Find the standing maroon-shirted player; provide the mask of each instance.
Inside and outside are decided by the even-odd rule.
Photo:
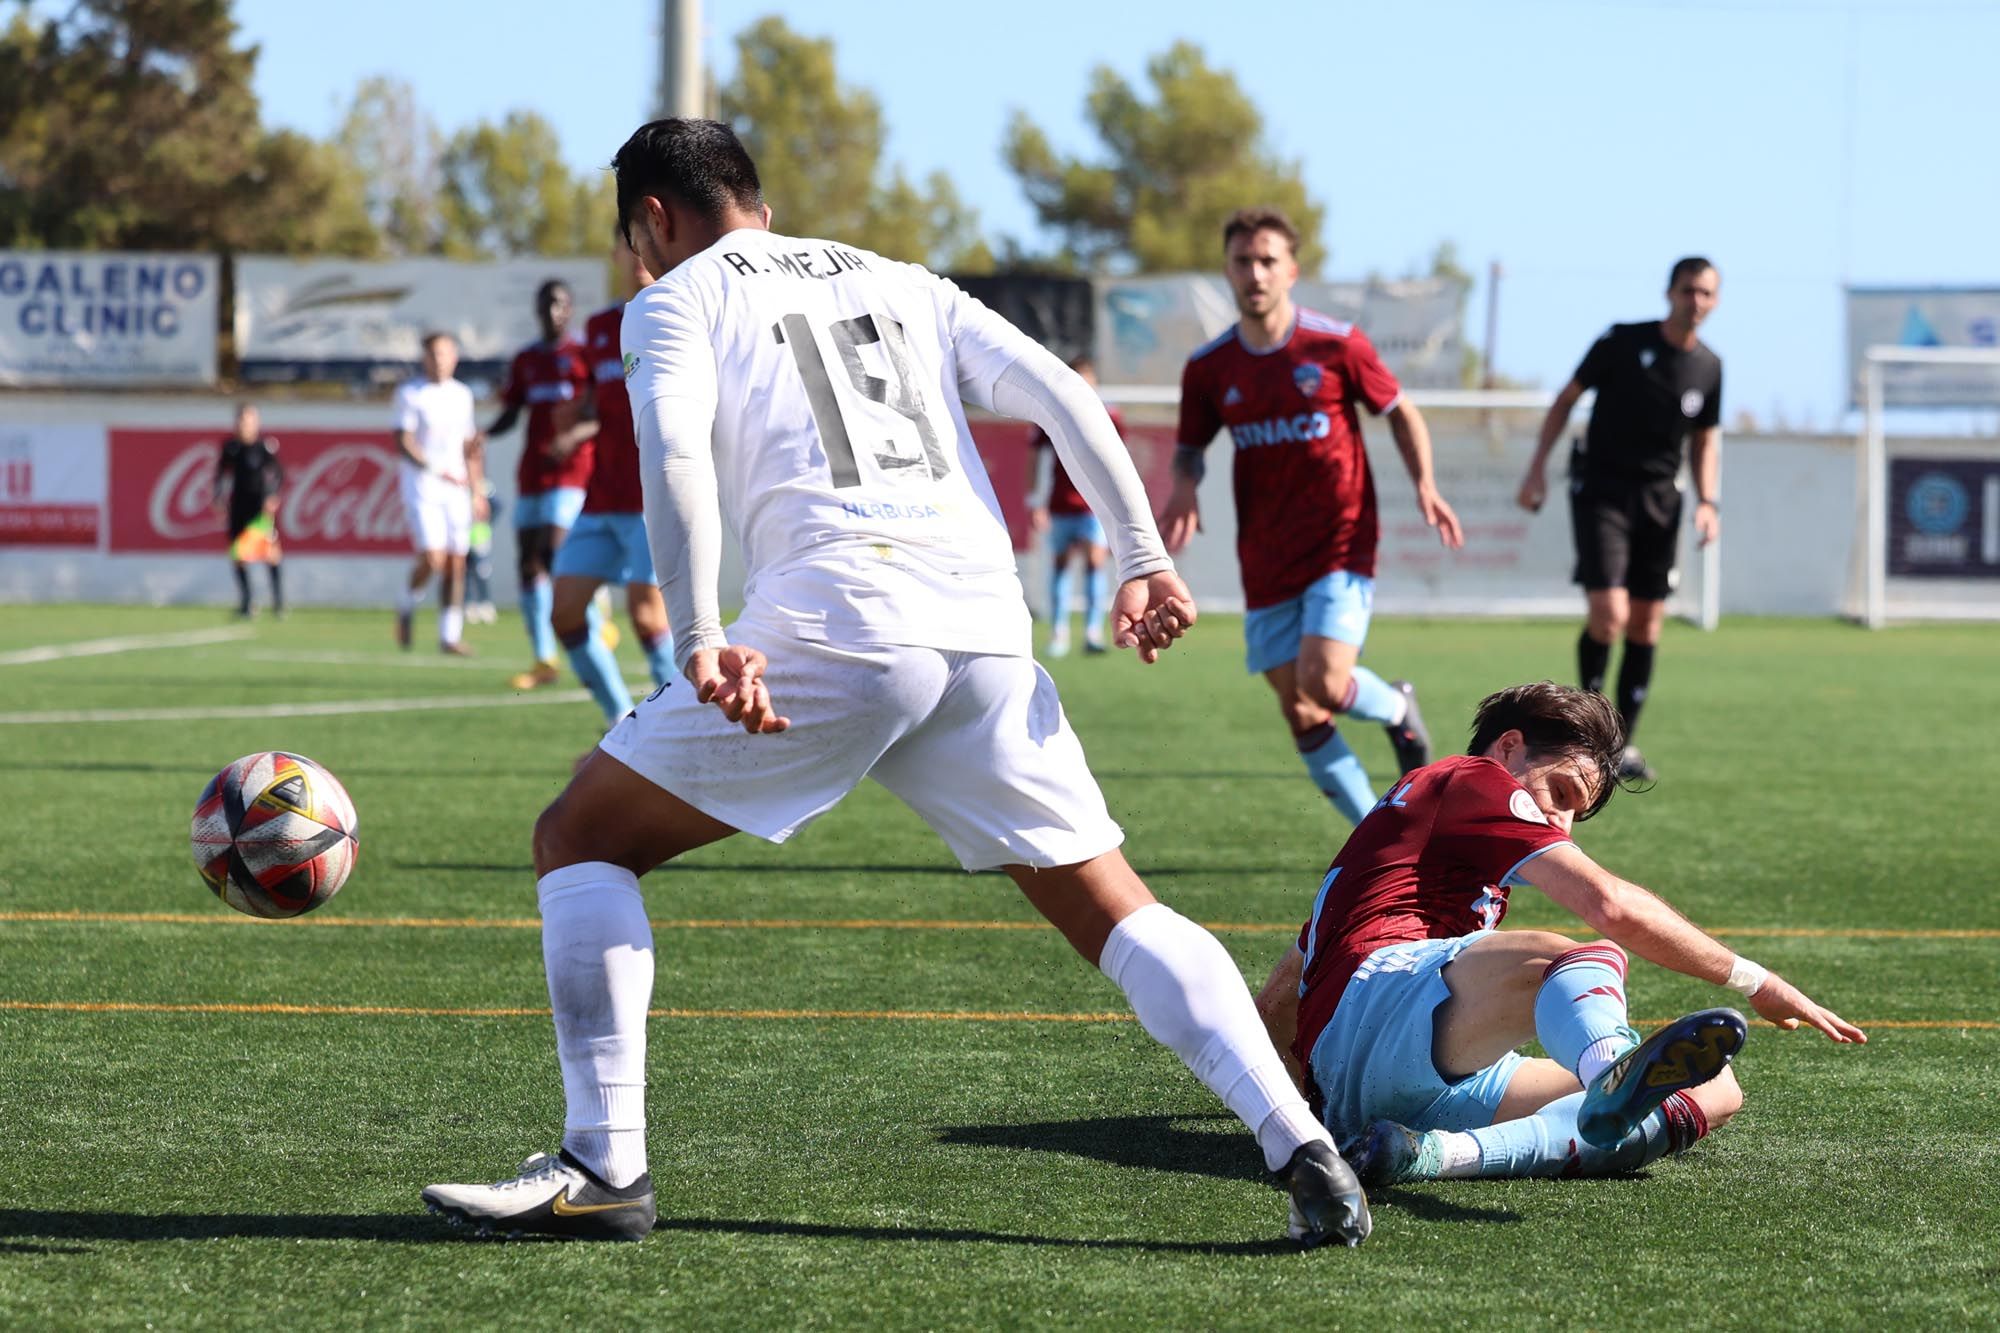
[[[1101,654],[1108,651],[1106,616],[1109,606],[1109,547],[1104,529],[1063,465],[1046,433],[1037,428],[1032,439],[1037,454],[1047,450],[1051,474],[1046,499],[1031,511],[1030,521],[1033,531],[1046,534],[1050,565],[1047,656],[1058,659],[1070,651],[1068,616],[1074,583],[1073,570],[1079,560],[1084,567],[1086,593],[1084,637],[1086,653]],[[1085,353],[1068,363],[1094,389],[1097,383],[1094,360]],[[1106,408],[1115,429],[1122,438],[1125,424],[1116,409]]]
[[[555,556],[554,630],[577,674],[597,701],[609,726],[633,708],[632,700],[610,648],[590,623],[595,593],[605,584],[624,584],[633,628],[646,655],[655,686],[663,686],[674,677],[672,641],[663,597],[658,587],[643,515],[643,500],[632,412],[625,383],[620,331],[627,301],[655,280],[615,227],[611,263],[626,285],[623,299],[587,319],[584,341],[595,382],[588,412],[597,421],[596,456],[580,517]]]
[[[1375,492],[1355,405],[1385,417],[1413,482],[1420,512],[1450,550],[1464,544],[1457,517],[1435,488],[1427,426],[1365,336],[1354,326],[1293,305],[1289,293],[1298,276],[1294,225],[1276,209],[1239,211],[1225,226],[1226,272],[1239,308],[1239,323],[1192,354],[1183,373],[1174,488],[1160,522],[1167,549],[1177,554],[1199,527],[1197,494],[1207,445],[1226,426],[1233,440],[1239,558],[1246,600],[1247,668],[1270,682],[1312,780],[1350,822],[1358,822],[1376,799],[1365,771],[1335,727],[1341,714],[1385,725],[1402,773],[1429,762],[1429,743],[1412,684],[1387,681],[1357,663],[1371,617],[1378,525]]]
[[[557,642],[551,623],[553,592],[550,577],[555,552],[583,509],[585,487],[592,470],[597,423],[582,410],[592,382],[582,347],[567,335],[573,304],[568,287],[552,279],[537,289],[536,306],[543,337],[514,355],[502,392],[503,411],[486,433],[494,436],[512,428],[524,408],[528,413],[527,433],[517,470],[518,498],[514,509],[522,610],[534,660],[531,669],[512,678],[515,689],[528,689],[558,680]]]
[[[1365,1183],[1466,1176],[1620,1174],[1687,1147],[1740,1108],[1741,1092],[1727,1066],[1746,1038],[1746,1023],[1733,1009],[1711,1009],[1684,1016],[1642,1042],[1627,1022],[1626,950],[1676,972],[1740,990],[1760,1015],[1787,1029],[1807,1022],[1837,1042],[1865,1042],[1863,1033],[1760,966],[1732,953],[1647,890],[1604,871],[1571,841],[1571,825],[1601,809],[1614,787],[1625,734],[1612,704],[1596,692],[1542,682],[1503,690],[1481,702],[1469,752],[1407,773],[1358,825],[1327,872],[1297,942],[1275,968],[1258,1001],[1269,1031],[1307,1072],[1307,1092]],[[1546,931],[1496,931],[1514,885],[1531,884],[1606,938],[1586,945]],[[1527,1059],[1515,1048],[1537,1037],[1553,1059]]]

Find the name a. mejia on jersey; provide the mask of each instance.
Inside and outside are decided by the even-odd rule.
[[[1325,438],[1331,431],[1330,417],[1321,411],[1233,425],[1229,427],[1232,440],[1237,450]]]
[[[762,266],[738,252],[725,252],[721,257],[740,274],[748,276],[775,275],[829,279],[847,271],[871,271],[860,255],[838,247],[828,246],[816,251],[774,252],[764,255]]]

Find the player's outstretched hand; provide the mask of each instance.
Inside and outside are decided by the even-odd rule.
[[[1519,507],[1530,512],[1539,512],[1546,499],[1547,487],[1545,471],[1539,467],[1533,467],[1526,473],[1517,493],[1516,501]]]
[[[1168,570],[1121,583],[1114,599],[1111,618],[1113,641],[1118,648],[1136,648],[1141,661],[1149,664],[1193,626],[1198,616],[1192,594],[1176,572]]]
[[[1758,1014],[1780,1027],[1789,1030],[1798,1028],[1803,1023],[1819,1030],[1836,1043],[1864,1043],[1868,1040],[1862,1030],[1819,1005],[1777,974],[1772,973],[1748,1001]]]
[[[1168,501],[1159,518],[1159,526],[1163,542],[1169,554],[1178,554],[1201,528],[1196,490],[1190,485],[1184,485],[1178,478]]]
[[[731,644],[719,650],[699,649],[690,658],[683,672],[696,689],[699,702],[716,704],[730,721],[738,723],[750,734],[770,734],[787,730],[790,720],[778,715],[763,676],[769,662],[757,649]]]
[[[1418,504],[1427,524],[1437,531],[1442,545],[1447,549],[1456,550],[1464,546],[1464,535],[1458,518],[1451,507],[1434,488],[1426,487],[1418,491]]]

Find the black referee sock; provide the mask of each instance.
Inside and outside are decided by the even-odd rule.
[[[1634,732],[1639,714],[1647,696],[1654,665],[1657,645],[1636,643],[1627,639],[1618,676],[1616,705],[1623,721],[1628,744]]]
[[[251,607],[251,593],[248,573],[244,564],[236,563],[233,568],[239,591],[239,614],[249,614]]]
[[[282,586],[281,566],[274,561],[268,567],[268,572],[274,611],[282,611],[284,606]]]
[[[1586,630],[1580,634],[1577,646],[1579,680],[1582,688],[1594,692],[1602,693],[1610,659],[1611,645],[1598,642]]]

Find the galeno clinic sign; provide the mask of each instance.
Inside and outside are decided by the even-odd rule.
[[[185,386],[213,384],[217,374],[218,262],[213,256],[177,254],[0,250],[0,386]]]

